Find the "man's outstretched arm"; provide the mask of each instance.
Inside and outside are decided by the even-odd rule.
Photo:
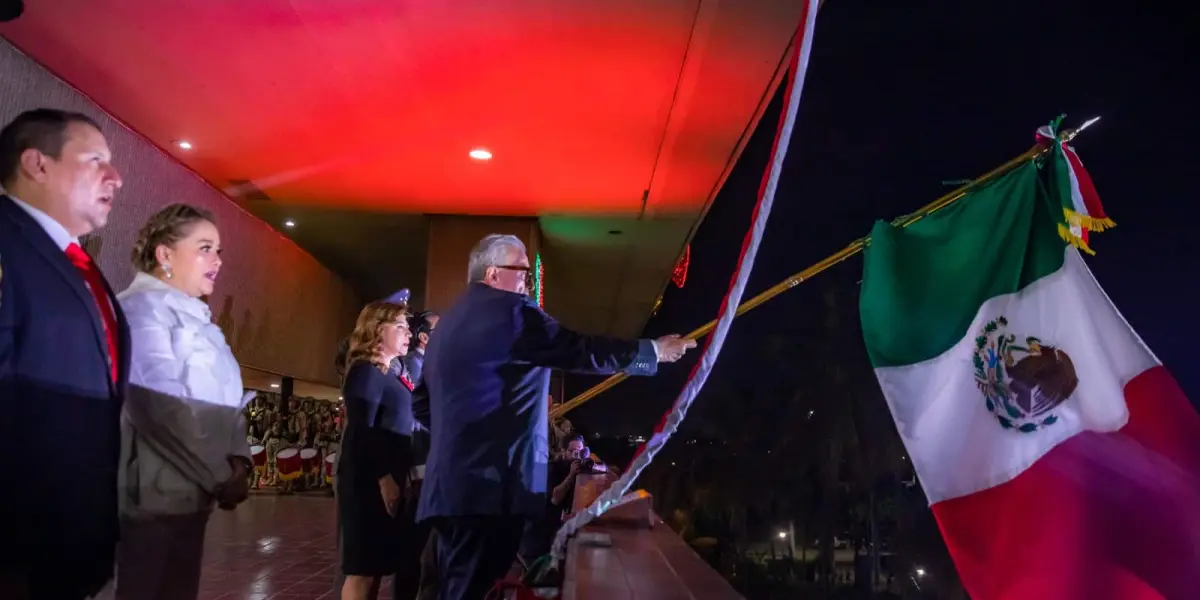
[[[610,374],[622,371],[630,375],[652,375],[656,373],[658,363],[678,360],[696,342],[669,335],[658,339],[623,340],[615,338],[580,334],[564,327],[543,311],[529,298],[517,306],[514,322],[517,329],[513,352],[516,359],[539,365],[572,371],[599,374]]]

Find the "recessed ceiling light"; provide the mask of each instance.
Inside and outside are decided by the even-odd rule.
[[[477,148],[469,151],[469,156],[473,159],[477,160],[484,161],[490,160],[493,156],[491,152],[485,149],[481,148]]]
[[[269,387],[275,388],[279,388],[281,384],[273,383],[269,385],[271,386]]]
[[[294,220],[290,219],[286,219],[283,224],[286,228],[291,228],[295,227],[296,224]]]
[[[185,140],[179,140],[175,143],[180,149],[185,150],[189,150],[193,148],[192,144]]]

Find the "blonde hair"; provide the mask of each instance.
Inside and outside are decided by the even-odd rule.
[[[349,349],[346,360],[346,371],[357,361],[367,361],[386,373],[390,365],[380,363],[378,355],[382,345],[382,329],[384,325],[404,320],[407,316],[407,305],[378,301],[371,303],[364,307],[358,316],[354,330],[350,337]]]
[[[206,210],[183,203],[176,203],[165,207],[155,214],[143,225],[133,246],[131,257],[133,265],[137,270],[147,273],[152,273],[160,266],[156,252],[160,245],[172,246],[187,236],[194,224],[203,221],[215,223],[212,213]]]

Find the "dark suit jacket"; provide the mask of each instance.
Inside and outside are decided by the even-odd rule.
[[[0,413],[0,455],[23,466],[0,498],[0,571],[40,574],[60,587],[68,578],[75,587],[68,594],[95,594],[111,576],[118,533],[117,478],[120,447],[120,413],[127,383],[130,337],[124,316],[112,290],[105,286],[118,320],[118,380],[111,380],[106,337],[99,312],[81,274],[38,223],[8,197],[0,196]]]
[[[415,422],[420,424],[420,428],[414,431],[412,437],[413,463],[416,467],[426,465],[432,439],[430,434],[431,420],[428,386],[422,381],[415,389],[413,395],[413,418]]]
[[[604,375],[622,370],[632,375],[654,375],[658,361],[650,340],[630,341],[581,335],[563,328],[526,297],[474,283],[443,316],[427,350],[423,379],[428,388],[432,443],[417,517],[519,514],[535,517],[545,514],[548,458],[548,404],[550,367]]]
[[[423,374],[424,354],[413,347],[406,356],[402,359],[407,377],[415,385],[419,385]]]

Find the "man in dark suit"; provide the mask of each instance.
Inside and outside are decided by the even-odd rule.
[[[439,600],[480,600],[515,561],[525,519],[541,517],[545,512],[548,462],[548,407],[550,368],[601,374],[623,371],[632,375],[653,375],[659,362],[677,361],[695,342],[671,335],[657,340],[621,340],[581,335],[561,326],[525,294],[531,266],[523,244],[514,236],[492,235],[484,238],[469,255],[468,289],[440,319],[438,331],[427,349],[424,377],[430,396],[432,442],[417,518],[433,520],[438,556]]]
[[[80,246],[78,238],[104,226],[121,179],[111,162],[111,152],[97,124],[85,115],[41,108],[21,114],[0,131],[0,231],[0,413],[0,457],[19,457],[30,466],[0,497],[0,598],[75,600],[97,595],[112,577],[118,532],[117,477],[120,446],[119,418],[127,380],[129,332],[118,303],[102,273]]]
[[[409,318],[409,326],[414,338],[409,352],[403,359],[403,373],[413,383],[418,386],[413,393],[413,414],[414,430],[412,436],[413,473],[406,499],[405,511],[413,526],[406,541],[400,565],[393,579],[393,599],[398,600],[411,600],[422,598],[422,588],[428,595],[431,584],[436,578],[436,574],[425,561],[426,555],[425,551],[431,537],[429,524],[416,522],[416,509],[430,445],[428,388],[422,385],[424,355],[433,331],[437,325],[440,316],[432,311],[425,311]]]
[[[426,350],[433,331],[436,327],[440,317],[437,313],[430,311],[425,311],[416,315],[410,319],[410,329],[413,335],[412,347],[403,359],[405,374],[414,385],[420,385],[423,373],[423,367]]]
[[[414,391],[413,406],[414,417],[413,448],[414,479],[417,484],[422,480],[430,445],[428,389],[422,385],[424,356],[433,331],[440,317],[431,311],[426,311],[410,319],[410,329],[413,333],[413,347],[403,359],[404,373],[418,389]]]
[[[440,586],[439,580],[436,536],[432,534],[431,522],[427,520],[422,522],[417,518],[418,507],[414,507],[413,513],[417,526],[417,536],[413,539],[418,546],[418,582],[415,596],[415,600],[437,600]],[[431,422],[429,387],[423,383],[414,390],[413,399],[414,422],[421,426],[421,431],[414,431],[414,464],[419,464],[421,479],[415,486],[417,493],[416,503],[419,503],[419,496],[425,473],[431,439],[429,429]],[[410,586],[402,588],[394,584],[395,600],[401,600],[401,595],[412,591]]]

